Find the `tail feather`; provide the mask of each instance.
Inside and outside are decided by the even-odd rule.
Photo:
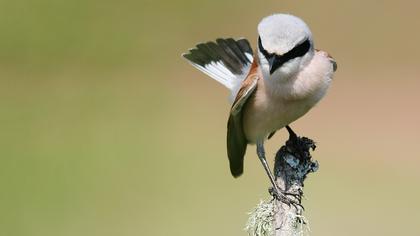
[[[246,60],[242,60],[242,57],[246,58],[243,52],[239,51],[240,52],[236,52],[237,48],[236,41],[230,38],[231,39],[217,39],[216,41],[222,49],[225,56],[221,58],[226,62],[228,67],[232,72],[236,74],[241,74],[242,72],[242,68],[241,70],[242,65],[250,63],[250,62]]]
[[[199,43],[196,48],[190,49],[188,53],[183,54],[184,59],[185,58],[195,67],[219,82],[232,91],[235,90],[245,77],[252,63],[253,57],[253,53],[248,40],[244,39],[235,40],[231,38],[225,39],[218,38],[215,42]]]
[[[244,64],[252,63],[252,58],[251,56],[251,60],[247,57],[245,53],[252,55],[252,50],[250,46],[248,41],[244,39],[241,39],[237,41],[231,38],[227,38],[225,42],[228,47],[233,50],[238,59],[240,59],[243,65]],[[240,45],[240,42],[244,43],[243,44],[243,46]]]

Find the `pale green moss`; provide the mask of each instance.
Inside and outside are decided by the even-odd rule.
[[[249,235],[254,236],[273,236],[275,232],[274,229],[274,224],[275,206],[273,201],[261,201],[260,202],[253,211],[249,213],[249,218],[245,228]]]
[[[247,223],[245,229],[250,236],[274,236],[275,234],[274,223],[275,219],[275,215],[277,212],[274,200],[266,201],[261,200],[260,202],[253,211],[249,213],[249,218]],[[276,230],[283,230],[283,232],[289,232],[285,235],[301,236],[308,235],[309,231],[309,227],[306,218],[302,215],[297,215],[291,212],[286,214],[287,220],[284,222],[289,222],[281,228]]]

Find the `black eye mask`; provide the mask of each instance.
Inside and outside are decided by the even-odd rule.
[[[272,74],[275,70],[281,66],[286,62],[294,58],[303,56],[304,55],[309,51],[310,47],[310,43],[309,39],[306,39],[305,41],[298,45],[288,52],[280,56],[275,54],[276,53],[269,53],[264,49],[259,36],[258,40],[258,44],[259,50],[264,56],[268,61],[270,66],[270,74]]]

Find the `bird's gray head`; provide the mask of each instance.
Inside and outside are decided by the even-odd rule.
[[[310,62],[314,54],[314,50],[312,36],[311,32],[308,27],[300,18],[286,14],[276,14],[264,18],[258,25],[258,31],[259,35],[258,44],[258,53],[263,73],[265,78],[288,78],[298,72]]]

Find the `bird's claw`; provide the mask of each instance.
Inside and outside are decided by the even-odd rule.
[[[300,194],[292,193],[287,192],[276,189],[273,187],[272,187],[268,189],[271,196],[272,195],[274,199],[275,199],[284,203],[290,207],[291,206],[295,207],[297,211],[298,210],[299,210],[298,206],[299,207],[304,210],[304,208],[301,203],[301,196]],[[287,196],[292,196],[295,198],[293,199]]]
[[[300,204],[301,200],[302,192],[303,191],[299,190],[299,193],[295,193],[284,191],[279,189],[276,191],[274,187],[270,187],[269,189],[269,193],[273,196],[278,195],[290,196],[294,197]]]

